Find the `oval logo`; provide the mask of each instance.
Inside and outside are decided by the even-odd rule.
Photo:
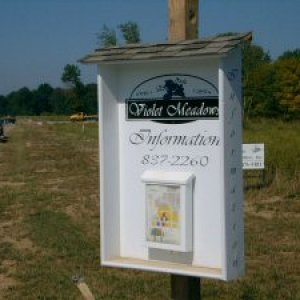
[[[218,91],[215,85],[205,79],[196,76],[183,74],[169,74],[151,78],[143,82],[134,88],[130,96],[126,101],[126,118],[128,121],[149,120],[165,123],[184,123],[201,119],[218,119],[219,115],[219,108]]]

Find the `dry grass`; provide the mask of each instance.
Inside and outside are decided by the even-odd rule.
[[[115,269],[99,268],[98,146],[96,124],[86,125],[84,134],[80,124],[48,123],[23,119],[9,131],[10,142],[0,145],[0,299],[83,299],[71,279],[74,274],[82,273],[97,299],[169,299],[170,291],[169,275]],[[269,159],[275,163],[277,173],[274,181],[269,187],[258,190],[248,190],[246,205],[246,239],[247,273],[245,277],[233,283],[224,283],[212,280],[203,280],[203,299],[300,299],[299,221],[300,211],[299,186],[299,164],[294,162],[299,155],[300,139],[294,132],[300,129],[299,121],[289,124],[262,121],[248,125],[246,136],[249,142],[265,141],[269,150]],[[275,137],[280,140],[283,135],[288,142],[281,148]],[[293,149],[290,155],[283,154]]]

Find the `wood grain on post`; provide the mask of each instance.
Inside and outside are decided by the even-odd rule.
[[[199,11],[198,13],[199,7],[199,0],[169,0],[169,40],[172,42],[181,41],[179,40],[198,39]]]
[[[185,40],[194,39],[198,39],[199,11],[199,0],[169,0],[169,41],[174,42]],[[171,274],[171,296],[172,300],[201,300],[201,285],[200,278],[178,275]]]

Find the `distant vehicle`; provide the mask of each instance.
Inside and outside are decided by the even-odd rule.
[[[70,116],[70,120],[73,121],[84,121],[84,120],[86,116],[86,114],[82,112],[81,112],[74,114]]]
[[[5,142],[9,139],[4,135],[4,129],[2,124],[0,124],[0,142]]]
[[[7,116],[5,117],[1,117],[0,120],[0,124],[4,125],[7,124],[15,124],[16,122],[16,118],[11,116]]]
[[[70,116],[70,120],[74,122],[83,121],[98,121],[98,116],[96,115],[90,115],[90,116],[84,113],[85,112],[80,112],[75,114],[74,114]]]

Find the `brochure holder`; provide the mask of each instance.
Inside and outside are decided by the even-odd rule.
[[[192,250],[192,199],[192,186],[194,175],[190,173],[184,172],[145,171],[142,176],[142,180],[145,184],[146,218],[146,239],[148,247],[152,248],[177,251],[182,252],[191,252]]]

